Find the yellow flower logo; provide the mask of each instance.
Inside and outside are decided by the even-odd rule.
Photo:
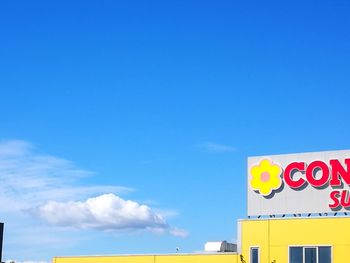
[[[281,179],[280,175],[282,171],[281,167],[273,163],[266,159],[265,159],[260,162],[260,164],[252,167],[251,172],[252,177],[251,178],[250,183],[253,190],[258,191],[261,195],[268,196],[272,193],[273,190],[277,190],[281,187],[282,183],[282,179]]]

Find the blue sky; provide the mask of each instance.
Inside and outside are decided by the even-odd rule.
[[[201,251],[206,240],[236,240],[236,219],[246,217],[246,160],[248,156],[324,150],[349,149],[349,120],[350,3],[346,1],[214,1],[77,1],[15,1],[2,0],[0,4],[0,177],[5,190],[0,194],[0,220],[6,223],[4,258],[20,261],[48,261],[56,255],[139,253],[169,253],[180,247],[180,252]],[[86,211],[97,213],[91,223]],[[121,217],[118,223],[107,220]],[[129,220],[132,213],[139,221]],[[109,204],[100,211],[98,205]]]

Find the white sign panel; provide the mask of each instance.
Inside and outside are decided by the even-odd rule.
[[[345,150],[341,151],[334,151],[294,154],[253,157],[248,157],[248,216],[315,213],[321,213],[343,211],[350,211],[350,196],[349,192],[350,178],[350,150]]]

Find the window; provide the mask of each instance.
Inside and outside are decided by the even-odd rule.
[[[311,263],[318,263],[317,260],[317,248],[315,247],[308,247],[304,248],[304,260],[305,258],[304,262]]]
[[[250,263],[259,263],[259,248],[257,247],[252,247],[250,250]]]
[[[329,246],[294,246],[289,248],[289,263],[331,263],[331,247]]]
[[[318,263],[330,263],[331,261],[331,247],[329,246],[322,246],[324,247],[319,247],[318,250],[318,259],[319,259]]]
[[[290,247],[289,256],[289,263],[303,263],[303,247]]]

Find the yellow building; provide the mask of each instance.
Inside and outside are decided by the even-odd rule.
[[[221,254],[184,254],[162,255],[129,255],[121,256],[123,255],[111,256],[97,256],[75,257],[56,257],[53,259],[53,263],[181,263],[228,263],[237,262],[237,254],[231,253],[223,253]]]
[[[240,239],[241,249],[241,253],[246,262],[252,262],[252,251],[255,247],[259,255],[258,262],[295,263],[328,263],[332,262],[337,263],[341,263],[350,262],[350,218],[342,217],[322,217],[320,218],[299,218],[255,220],[243,220],[238,222],[241,233]]]
[[[253,157],[248,159],[248,186],[247,190],[248,202],[248,219],[238,220],[237,227],[237,249],[235,253],[220,252],[209,254],[135,255],[64,257],[53,257],[53,263],[90,263],[94,262],[103,263],[346,263],[350,262],[350,217],[346,217],[350,207],[349,185],[350,181],[350,151],[335,151],[329,152]]]
[[[350,218],[342,217],[325,217],[323,218],[288,218],[248,220],[239,220],[238,223],[239,234],[238,239],[238,253],[231,253],[219,252],[215,254],[183,254],[161,255],[92,256],[70,257],[55,257],[52,263],[159,263],[239,263],[243,262],[255,263],[252,258],[254,253],[258,253],[258,258],[256,262],[267,263],[271,262],[276,263],[328,263],[326,262],[343,263],[350,262]]]

